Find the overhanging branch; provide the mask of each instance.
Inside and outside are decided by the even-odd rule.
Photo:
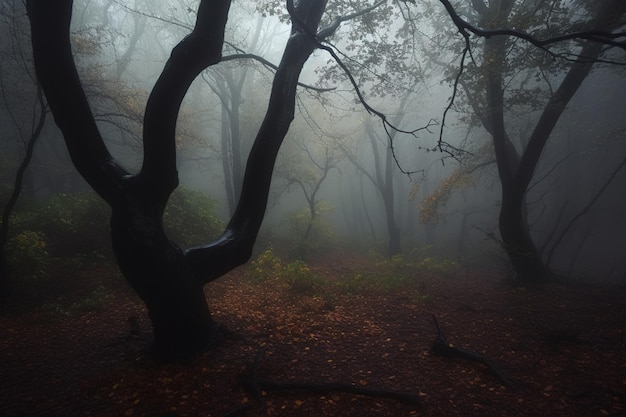
[[[256,54],[240,52],[240,53],[223,56],[221,60],[222,62],[241,59],[251,59],[257,61],[266,67],[272,70],[276,71],[279,67],[277,66],[266,59]],[[328,92],[336,90],[336,87],[328,88],[323,88],[312,86],[298,81],[298,86],[317,92]]]
[[[174,48],[148,99],[144,120],[144,162],[139,176],[141,180],[164,205],[169,195],[178,184],[176,161],[176,127],[179,110],[186,93],[191,84],[204,69],[220,61],[224,38],[224,32],[231,0],[220,0],[214,1],[202,0],[198,7],[196,24],[193,31]]]
[[[424,130],[429,131],[430,127],[435,123],[431,119],[427,125],[416,129],[410,130],[401,129],[393,124],[388,120],[387,115],[371,106],[364,97],[354,77],[349,69],[337,54],[331,44],[324,39],[330,36],[339,26],[339,24],[333,26],[332,23],[317,34],[309,28],[303,20],[296,15],[293,0],[287,0],[287,9],[293,21],[298,24],[307,35],[316,43],[316,47],[329,53],[342,70],[347,77],[355,92],[359,101],[369,114],[373,114],[380,119],[389,138],[392,139],[390,129],[396,132],[407,134],[417,137],[417,133]],[[353,13],[342,18],[336,18],[335,21],[341,22],[346,21],[349,16],[357,17],[378,7],[385,3],[381,1],[368,8],[358,12]],[[410,172],[401,171],[409,175]],[[334,26],[333,32],[329,30]]]
[[[60,0],[53,2],[46,0],[27,0],[26,5],[31,25],[31,37],[35,69],[56,123],[62,132],[73,163],[83,177],[103,199],[111,203],[120,197],[120,183],[123,177],[128,174],[111,156],[96,125],[90,105],[81,83],[72,52],[70,38],[70,26],[73,2],[69,0]]]
[[[619,40],[623,38],[626,39],[626,31],[612,32],[600,30],[595,30],[572,32],[549,38],[540,39],[526,32],[507,28],[491,29],[485,29],[474,26],[459,16],[449,0],[440,0],[453,22],[461,33],[466,37],[471,33],[480,37],[489,38],[495,36],[511,36],[525,41],[545,51],[553,56],[561,58],[569,59],[562,55],[555,53],[548,48],[548,46],[571,40],[584,40],[626,50],[626,40]],[[626,65],[626,62],[619,62],[604,60],[593,59],[593,62],[602,62],[622,65]],[[578,56],[575,62],[587,62],[586,56]]]

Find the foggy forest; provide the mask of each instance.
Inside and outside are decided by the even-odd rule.
[[[159,416],[163,417],[290,416],[626,416],[626,101],[626,1],[613,0],[1,0],[0,17],[0,416]]]

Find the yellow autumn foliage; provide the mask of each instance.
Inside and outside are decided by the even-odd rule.
[[[437,189],[423,199],[419,207],[419,222],[425,224],[435,224],[439,222],[442,216],[441,211],[455,190],[465,189],[473,184],[473,178],[471,174],[462,169],[457,169],[442,181]]]

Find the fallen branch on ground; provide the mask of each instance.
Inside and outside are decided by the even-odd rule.
[[[437,336],[431,348],[431,350],[434,354],[445,357],[458,357],[467,360],[480,363],[486,366],[489,371],[498,378],[499,381],[505,386],[511,388],[515,387],[514,383],[489,359],[479,354],[459,348],[448,342],[447,338],[442,331],[435,316],[433,315],[433,320],[437,330]]]
[[[385,398],[423,406],[423,404],[419,396],[411,394],[375,389],[366,388],[344,383],[315,383],[290,381],[286,382],[280,381],[275,381],[259,378],[259,368],[261,363],[263,350],[257,356],[254,363],[249,371],[242,374],[239,378],[240,385],[254,396],[259,404],[265,409],[265,401],[261,392],[280,391],[290,391],[295,390],[308,391],[320,394],[326,394],[334,392],[341,392],[356,395],[379,398]]]

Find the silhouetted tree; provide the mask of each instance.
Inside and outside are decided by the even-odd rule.
[[[208,244],[183,250],[165,234],[162,217],[169,197],[178,184],[176,160],[176,126],[182,100],[194,79],[205,69],[220,62],[230,0],[200,0],[195,27],[173,50],[147,101],[143,124],[143,164],[138,173],[130,173],[111,156],[96,124],[76,67],[70,44],[70,28],[73,0],[28,0],[27,7],[31,23],[33,51],[36,71],[57,124],[62,132],[72,160],[78,171],[98,194],[111,206],[111,233],[113,249],[122,273],[147,306],[154,330],[155,346],[160,354],[173,356],[200,351],[215,343],[219,328],[212,318],[203,291],[203,286],[249,259],[265,212],[273,169],[277,154],[294,117],[296,91],[301,70],[311,53],[347,19],[359,16],[358,10],[349,16],[336,18],[317,30],[327,2],[322,0],[287,1],[287,9],[293,21],[291,32],[280,63],[276,69],[266,115],[253,143],[245,170],[238,204],[222,236]]]
[[[285,181],[285,190],[294,186],[301,191],[306,201],[307,207],[305,217],[300,216],[298,211],[292,216],[292,237],[298,241],[296,251],[300,257],[306,256],[309,249],[328,237],[321,233],[323,229],[320,216],[322,210],[323,202],[320,197],[320,191],[332,170],[337,168],[338,156],[336,148],[324,143],[312,139],[312,134],[298,131],[294,136],[299,136],[303,139],[297,142],[290,152],[283,152],[282,160],[276,170],[276,174]]]
[[[72,10],[72,0],[57,1],[29,0],[27,4],[31,25],[35,67],[57,124],[62,131],[73,162],[80,173],[94,189],[112,208],[111,229],[113,248],[122,273],[147,306],[154,330],[155,346],[161,354],[170,356],[201,351],[215,342],[218,328],[211,316],[203,291],[204,285],[248,260],[264,215],[275,158],[294,116],[296,88],[301,68],[317,45],[311,34],[316,32],[327,1],[304,0],[291,7],[297,16],[281,62],[276,72],[266,116],[254,142],[246,168],[240,201],[222,236],[211,244],[184,250],[169,239],[163,228],[162,216],[169,197],[178,184],[175,135],[176,123],[181,103],[190,85],[200,72],[220,61],[230,0],[200,1],[195,28],[174,49],[151,93],[145,109],[143,134],[144,158],[141,170],[135,174],[128,173],[110,154],[96,125],[73,60],[69,32]]]
[[[499,221],[499,228],[503,246],[519,279],[526,281],[543,281],[551,274],[530,233],[527,219],[526,194],[545,146],[571,99],[598,61],[610,62],[612,47],[619,46],[618,37],[610,32],[623,24],[626,3],[620,0],[605,0],[591,3],[573,2],[566,4],[546,2],[519,2],[515,0],[499,0],[493,1],[473,0],[470,7],[463,13],[470,17],[464,20],[448,0],[441,0],[465,40],[461,70],[473,75],[471,79],[458,77],[454,88],[462,87],[477,118],[493,140],[502,193]],[[533,127],[516,140],[511,133],[511,123],[506,111],[517,105],[526,106],[526,111],[536,111],[538,115]],[[472,48],[471,35],[482,37],[482,58],[466,64],[465,59]],[[548,90],[537,87],[543,79],[548,83]],[[568,41],[577,41],[560,48],[555,46]],[[576,14],[566,13],[578,7]]]
[[[11,1],[5,3],[0,9],[0,16],[3,26],[0,34],[4,44],[0,51],[0,103],[2,103],[3,111],[8,116],[6,122],[11,124],[2,127],[2,140],[12,140],[17,136],[17,141],[24,150],[24,155],[17,167],[13,181],[12,187],[8,192],[6,201],[2,201],[0,216],[0,300],[4,299],[9,291],[9,267],[7,261],[6,246],[9,239],[9,233],[10,219],[22,192],[26,173],[32,160],[34,149],[40,137],[45,124],[48,111],[43,95],[43,91],[39,85],[31,81],[34,75],[30,66],[26,22],[20,17],[19,10],[15,2]],[[24,107],[15,105],[32,96],[34,105]],[[28,119],[28,123],[23,122]]]

